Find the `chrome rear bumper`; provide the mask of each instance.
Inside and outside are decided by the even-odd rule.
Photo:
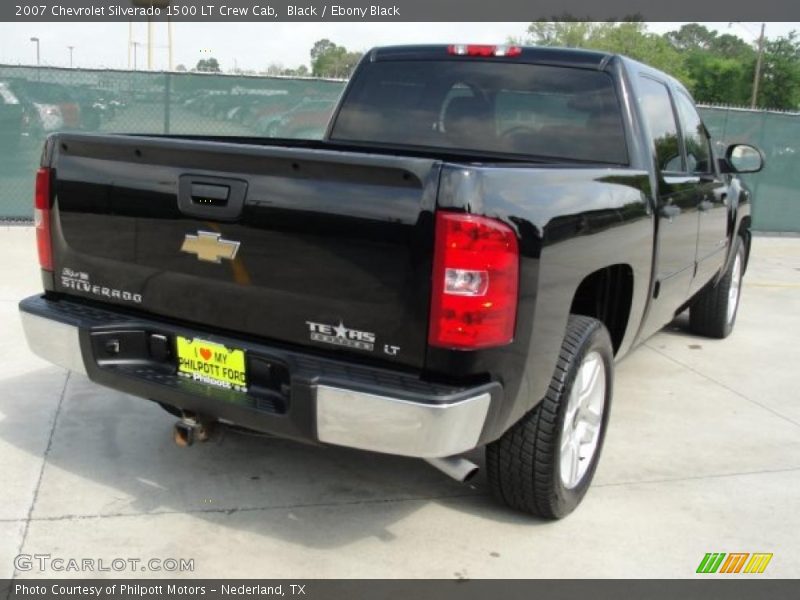
[[[318,386],[316,394],[318,436],[320,441],[332,444],[400,455],[430,458],[450,456],[468,451],[477,445],[489,409],[491,397],[487,392],[449,404],[426,404],[406,401],[386,395],[377,395],[328,386]]]
[[[86,370],[81,351],[78,328],[72,325],[22,311],[19,312],[28,345],[32,352],[46,361],[74,372],[86,374]]]
[[[411,375],[311,357],[241,340],[216,337],[221,342],[243,349],[253,357],[266,357],[291,367],[291,393],[284,407],[267,407],[256,398],[231,397],[230,392],[200,389],[174,374],[174,363],[166,362],[156,376],[152,376],[152,357],[143,354],[140,362],[128,358],[118,365],[96,360],[90,338],[99,331],[105,336],[119,324],[120,331],[140,330],[174,340],[175,335],[204,337],[209,334],[150,320],[138,320],[103,309],[87,309],[66,301],[51,301],[36,296],[20,303],[21,319],[29,347],[38,356],[56,365],[88,376],[99,384],[207,416],[262,431],[293,438],[391,454],[424,458],[448,457],[466,452],[480,445],[484,428],[493,400],[500,397],[503,389],[497,382],[470,388],[457,388],[425,383]]]

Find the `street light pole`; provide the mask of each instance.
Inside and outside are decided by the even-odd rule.
[[[36,62],[37,66],[40,66],[40,41],[38,37],[32,37],[31,36],[30,41],[35,42],[36,46]]]
[[[140,44],[139,42],[134,41],[133,43],[132,41],[133,51],[134,61],[133,66],[133,70],[136,71],[137,69],[137,49]]]
[[[70,68],[73,68],[73,54],[74,46],[67,46],[69,50],[70,56],[70,62],[69,64]]]
[[[758,50],[753,85],[751,101],[751,108],[757,108],[759,86],[760,82],[763,58],[764,50],[764,45],[765,23],[762,23],[758,43]]]

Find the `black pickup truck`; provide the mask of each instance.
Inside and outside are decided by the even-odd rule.
[[[688,91],[673,78],[625,57],[590,51],[502,46],[444,45],[376,48],[366,54],[346,88],[322,140],[70,134],[51,134],[44,148],[35,197],[36,231],[45,293],[21,301],[20,310],[29,345],[39,355],[108,387],[158,402],[179,417],[174,436],[182,445],[207,436],[212,423],[233,424],[297,440],[424,458],[456,478],[464,479],[476,469],[462,454],[485,446],[489,486],[498,499],[512,507],[553,519],[567,514],[579,504],[595,472],[610,412],[614,363],[688,307],[692,331],[721,339],[732,331],[750,245],[750,193],[735,174],[760,170],[764,161],[759,149],[736,144],[718,159]]]

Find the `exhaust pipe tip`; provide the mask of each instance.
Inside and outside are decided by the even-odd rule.
[[[214,432],[214,422],[194,417],[186,416],[175,423],[173,430],[173,439],[177,446],[184,448],[192,446],[196,442],[203,442],[208,441]]]
[[[184,448],[194,445],[195,440],[195,434],[194,427],[179,420],[174,426],[173,431],[173,439],[177,446]]]
[[[459,482],[464,483],[469,481],[478,473],[479,469],[478,465],[460,456],[452,456],[454,457],[431,458],[423,459],[428,463],[453,479]]]

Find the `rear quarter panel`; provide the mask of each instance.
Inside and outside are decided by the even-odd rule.
[[[458,353],[428,349],[427,368],[440,372],[489,372],[502,381],[506,391],[506,404],[494,407],[485,433],[490,440],[504,431],[543,397],[555,368],[575,293],[582,281],[593,272],[612,265],[627,264],[633,273],[633,294],[628,322],[617,356],[623,356],[631,347],[646,305],[652,267],[653,219],[650,203],[650,179],[647,170],[567,167],[563,168],[484,166],[462,166],[448,164],[442,170],[439,195],[439,208],[461,210],[502,220],[517,232],[520,240],[520,298],[514,343],[506,347],[477,353]]]

